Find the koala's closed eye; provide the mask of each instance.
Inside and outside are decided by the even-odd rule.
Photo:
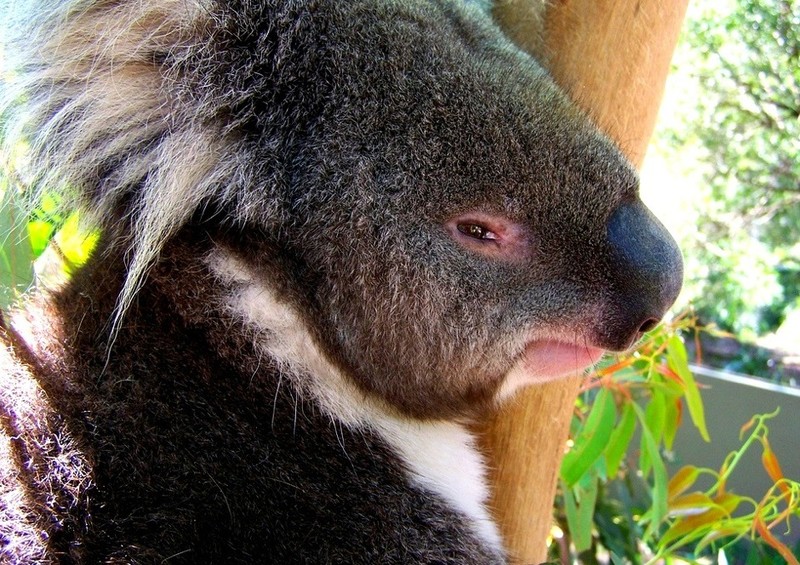
[[[490,259],[512,262],[520,262],[529,258],[532,250],[530,232],[528,228],[506,217],[491,215],[484,213],[473,213],[451,219],[446,225],[448,231],[452,239],[462,247],[469,251]]]

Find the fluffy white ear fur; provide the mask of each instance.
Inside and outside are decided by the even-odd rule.
[[[229,297],[229,307],[255,332],[259,348],[278,361],[299,392],[314,398],[335,424],[354,429],[369,429],[380,435],[406,465],[410,483],[439,496],[467,518],[476,535],[491,547],[499,549],[501,545],[498,531],[485,506],[487,492],[483,459],[475,448],[473,436],[460,424],[447,421],[420,421],[401,415],[378,399],[367,396],[353,384],[325,357],[292,307],[278,300],[273,291],[258,280],[243,262],[218,249],[208,258],[211,269],[222,279],[236,289]]]
[[[48,63],[29,67],[11,86],[17,90],[0,99],[0,108],[24,94],[27,99],[16,126],[25,128],[29,121],[38,130],[29,136],[34,162],[30,170],[41,177],[39,187],[63,187],[64,207],[86,207],[87,216],[103,220],[126,198],[132,197],[128,213],[134,224],[130,230],[127,276],[111,328],[115,331],[166,240],[177,232],[218,186],[228,184],[238,165],[229,153],[235,149],[233,141],[207,125],[193,124],[192,117],[180,116],[166,96],[164,85],[169,79],[152,60],[152,53],[168,53],[178,61],[187,50],[183,46],[203,41],[194,33],[207,27],[208,9],[207,0],[138,0],[134,2],[54,2],[51,14],[43,1],[36,18],[42,25],[32,32],[37,56]],[[103,176],[102,188],[92,198],[91,206],[76,194],[95,171],[108,167],[108,163],[115,163],[114,171]],[[25,15],[25,8],[16,9],[18,18]],[[16,63],[31,66],[31,62],[23,59]],[[131,187],[144,185],[133,193]]]

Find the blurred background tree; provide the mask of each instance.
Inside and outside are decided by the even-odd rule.
[[[777,330],[790,315],[800,315],[800,87],[800,2],[793,0],[697,0],[692,3],[676,58],[671,86],[675,100],[662,110],[662,128],[657,142],[662,156],[685,164],[693,193],[686,197],[695,203],[695,229],[684,230],[681,238],[687,260],[687,296],[702,319],[749,341]]]

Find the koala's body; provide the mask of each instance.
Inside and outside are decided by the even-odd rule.
[[[24,563],[272,562],[277,563],[502,563],[506,556],[486,507],[483,464],[465,424],[522,385],[572,373],[596,361],[605,350],[623,350],[662,316],[680,289],[680,256],[669,236],[638,200],[636,175],[614,146],[559,92],[540,65],[501,34],[484,3],[456,1],[62,0],[37,11],[21,73],[35,168],[101,228],[99,248],[63,289],[34,296],[0,328],[0,561]]]

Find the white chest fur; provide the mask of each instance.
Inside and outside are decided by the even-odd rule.
[[[484,466],[470,433],[458,423],[446,421],[422,421],[403,416],[378,399],[367,397],[324,356],[299,317],[289,305],[279,301],[271,290],[258,282],[245,264],[219,250],[208,261],[218,276],[236,288],[229,301],[230,308],[256,331],[258,346],[273,358],[278,360],[301,393],[311,395],[336,423],[354,429],[370,429],[380,435],[407,466],[409,483],[439,496],[454,509],[465,516],[476,535],[491,547],[499,548],[501,544],[498,532],[484,505],[487,495]]]

